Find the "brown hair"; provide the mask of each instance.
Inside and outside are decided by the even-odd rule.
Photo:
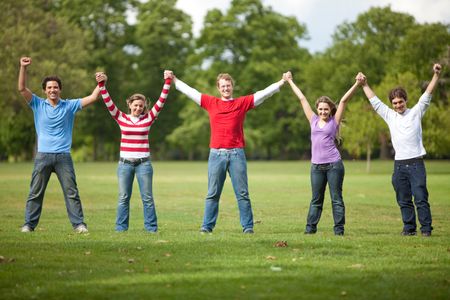
[[[392,100],[396,98],[403,98],[406,102],[407,100],[407,92],[401,87],[396,87],[390,91],[388,96],[391,103],[392,103]]]
[[[52,76],[48,76],[43,79],[42,84],[42,89],[45,90],[46,88],[47,82],[52,81],[53,81],[57,82],[60,90],[62,90],[62,84],[61,80],[58,76],[54,76],[54,75]]]
[[[126,101],[128,109],[128,113],[132,112],[131,111],[129,106],[131,105],[133,101],[137,100],[141,100],[144,101],[144,108],[143,112],[144,114],[147,113],[148,109],[148,108],[150,104],[147,100],[145,96],[142,94],[137,93],[130,96],[130,97],[126,99]]]
[[[315,106],[317,110],[319,103],[325,103],[329,105],[330,109],[330,115],[333,116],[334,116],[337,110],[335,103],[328,97],[326,96],[320,96],[316,101]]]
[[[217,76],[216,83],[217,87],[219,87],[219,81],[222,79],[229,81],[231,81],[232,86],[234,87],[234,81],[232,77],[227,73],[221,73]]]

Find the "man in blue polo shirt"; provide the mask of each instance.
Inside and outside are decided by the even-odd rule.
[[[31,62],[31,58],[23,56],[20,60],[20,68],[18,82],[18,89],[33,111],[35,127],[37,134],[38,153],[36,154],[28,198],[26,203],[25,218],[25,223],[22,227],[21,232],[32,232],[38,224],[41,213],[44,194],[52,172],[56,173],[64,194],[65,202],[69,219],[76,233],[87,233],[88,229],[85,223],[72,160],[70,153],[72,141],[72,133],[75,113],[95,101],[100,94],[97,86],[90,95],[80,99],[69,99],[65,100],[59,99],[62,87],[61,80],[55,76],[45,77],[41,85],[47,98],[41,98],[32,93],[26,86],[26,71]],[[96,76],[106,76],[102,73],[97,73]]]

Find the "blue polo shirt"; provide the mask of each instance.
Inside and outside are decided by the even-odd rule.
[[[72,141],[72,134],[75,115],[76,112],[82,109],[81,99],[70,99],[64,100],[60,99],[57,105],[54,107],[50,104],[48,100],[39,97],[34,94],[33,95],[29,105],[33,111],[35,127],[38,138],[38,152],[49,153],[70,153]]]

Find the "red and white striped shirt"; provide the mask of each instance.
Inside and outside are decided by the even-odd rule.
[[[121,132],[120,157],[127,158],[142,158],[150,156],[150,152],[148,136],[150,128],[163,107],[169,91],[171,82],[170,78],[166,80],[159,98],[153,107],[147,113],[142,115],[136,119],[119,110],[112,100],[103,82],[98,83],[102,97],[107,108],[113,118],[119,125]]]

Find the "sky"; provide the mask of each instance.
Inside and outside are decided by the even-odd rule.
[[[383,7],[390,5],[392,10],[398,12],[407,13],[415,17],[416,21],[420,23],[430,23],[439,22],[450,24],[450,0],[261,0],[264,6],[271,6],[273,10],[283,15],[296,17],[299,23],[306,25],[310,39],[301,41],[303,47],[305,47],[311,52],[319,52],[324,50],[333,43],[331,37],[337,26],[345,22],[354,22],[359,14],[367,11],[372,7]],[[176,7],[182,10],[192,17],[194,35],[198,36],[203,24],[203,19],[207,11],[217,7],[224,12],[230,7],[231,0],[178,0]]]

